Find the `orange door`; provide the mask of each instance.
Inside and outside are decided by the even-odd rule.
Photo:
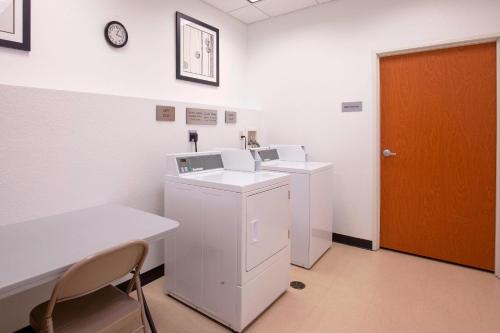
[[[385,57],[380,59],[381,135],[381,150],[388,149],[397,155],[381,156],[381,246],[387,248],[489,270],[494,270],[496,150],[496,43],[482,44]]]

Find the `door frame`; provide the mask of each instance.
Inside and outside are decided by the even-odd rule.
[[[374,89],[375,95],[375,110],[374,114],[376,126],[374,142],[375,143],[374,152],[375,166],[374,171],[375,183],[374,196],[375,200],[373,216],[374,216],[374,223],[372,233],[372,250],[380,250],[380,228],[381,218],[380,214],[381,208],[381,164],[381,117],[380,94],[380,59],[384,57],[397,55],[414,53],[426,51],[443,49],[492,42],[496,42],[497,46],[497,146],[496,177],[496,224],[495,247],[495,275],[500,279],[500,167],[500,68],[500,33],[492,35],[481,36],[463,40],[456,40],[433,43],[400,49],[380,51],[374,53],[373,59],[375,75]]]

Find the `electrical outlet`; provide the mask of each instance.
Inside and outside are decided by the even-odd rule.
[[[198,140],[198,134],[196,130],[189,130],[188,133],[189,136],[188,137],[189,142],[197,142]]]
[[[252,131],[254,130],[250,131],[249,129],[248,134],[248,140],[251,141],[256,141],[257,135],[257,131]]]

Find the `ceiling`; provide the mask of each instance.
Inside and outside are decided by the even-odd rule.
[[[282,15],[305,8],[315,6],[331,1],[333,0],[262,0],[252,4],[247,0],[201,0],[233,16],[243,22],[248,24],[263,20],[268,18]]]

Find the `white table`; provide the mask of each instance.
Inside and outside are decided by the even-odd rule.
[[[59,278],[71,265],[92,254],[128,241],[140,239],[150,242],[164,238],[168,232],[178,227],[178,222],[138,210],[118,205],[105,205],[10,225],[0,226],[0,299],[1,299]]]

